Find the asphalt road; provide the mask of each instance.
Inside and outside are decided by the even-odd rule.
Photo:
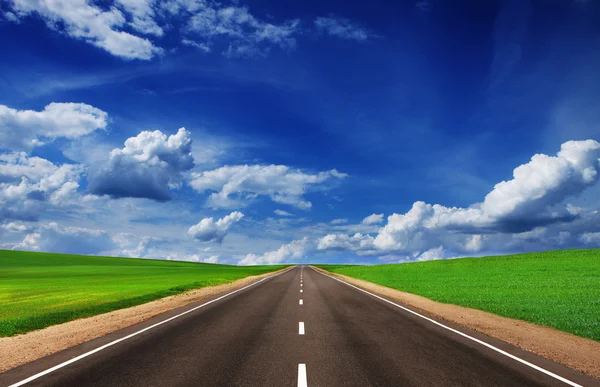
[[[289,386],[535,386],[600,385],[599,381],[486,336],[445,323],[441,326],[306,267],[298,267],[227,296],[215,296],[207,306],[206,300],[168,313],[139,324],[20,367],[0,375],[0,386],[6,386],[22,382],[40,373],[47,373],[27,382],[27,386],[262,386],[284,387]],[[462,336],[445,327],[457,329],[469,337]],[[171,320],[138,333],[142,330],[167,319]],[[175,318],[193,307],[197,309]],[[495,348],[488,347],[472,338],[482,341]],[[509,357],[498,349],[521,360]]]

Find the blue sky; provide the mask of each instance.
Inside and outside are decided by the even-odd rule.
[[[600,5],[594,1],[417,1],[377,2],[308,1],[268,2],[264,1],[138,0],[5,0],[0,5],[0,145],[0,245],[4,248],[247,264],[289,262],[399,262],[574,247],[598,247],[600,237],[597,174],[600,170],[600,111],[598,104],[600,89]]]

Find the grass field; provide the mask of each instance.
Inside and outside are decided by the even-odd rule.
[[[600,341],[600,249],[590,250],[567,250],[494,257],[469,258],[412,263],[369,266],[346,266],[318,265],[324,269],[426,297],[436,301],[474,308],[555,328],[581,336]]]
[[[248,276],[261,274],[279,269],[286,266],[252,266],[248,267],[156,260],[85,256],[0,250],[0,336],[9,336],[80,318],[140,304],[163,297],[206,286],[226,283]]]

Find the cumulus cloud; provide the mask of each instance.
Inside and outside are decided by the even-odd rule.
[[[363,219],[361,223],[367,225],[379,224],[383,222],[383,214],[371,214]]]
[[[194,238],[203,242],[216,242],[221,243],[228,232],[232,225],[240,221],[244,216],[244,214],[240,212],[236,211],[216,221],[214,221],[213,217],[204,218],[197,224],[190,227],[187,233]]]
[[[514,171],[512,180],[500,182],[494,188],[486,197],[481,206],[481,211],[492,219],[518,228],[523,222],[527,227],[528,223],[525,219],[531,217],[536,221],[540,219],[543,223],[555,215],[547,213],[548,208],[561,202],[568,197],[581,193],[584,189],[594,184],[598,178],[600,150],[600,143],[594,140],[585,141],[570,141],[562,144],[557,156],[550,156],[542,154],[535,154],[529,163],[517,167]],[[564,211],[559,217],[568,213]]]
[[[594,140],[565,142],[556,156],[538,154],[533,156],[529,162],[514,169],[513,179],[498,183],[482,202],[474,204],[468,208],[450,207],[418,201],[404,214],[394,213],[387,218],[387,223],[372,235],[368,233],[356,233],[352,235],[341,233],[331,233],[312,242],[307,241],[303,245],[316,245],[314,250],[305,249],[301,252],[349,251],[362,255],[376,255],[381,256],[392,254],[412,260],[424,260],[445,258],[461,255],[472,255],[484,252],[509,252],[581,246],[581,244],[596,244],[600,242],[599,213],[570,205],[566,200],[580,193],[597,182],[600,166],[600,143]],[[363,220],[361,226],[381,221],[382,215],[374,214]],[[262,255],[269,257],[273,252]]]
[[[50,103],[42,111],[24,110],[16,110],[0,104],[0,135],[2,139],[1,148],[20,150],[33,148],[58,138],[74,139],[88,134],[99,129],[105,129],[107,125],[107,113],[90,105],[82,103]]]
[[[447,255],[443,247],[444,246],[439,246],[435,248],[432,248],[420,254],[417,259],[419,261],[426,261],[443,259],[447,257]]]
[[[29,180],[38,181],[45,176],[52,174],[57,168],[53,163],[45,159],[38,157],[30,157],[24,152],[14,152],[12,153],[0,154],[0,182],[20,181],[24,177]]]
[[[279,209],[275,209],[277,210],[274,210],[274,213],[279,216],[288,217],[294,216],[294,215],[288,212]]]
[[[475,204],[469,208],[450,208],[443,206],[416,202],[407,214],[394,214],[389,217],[387,223],[377,236],[374,242],[375,247],[382,250],[402,250],[421,248],[433,242],[437,244],[455,233],[454,241],[464,239],[464,234],[509,233],[518,233],[554,223],[573,221],[578,215],[571,213],[567,204],[562,204],[567,198],[580,193],[597,181],[600,164],[600,143],[593,140],[585,141],[570,141],[563,144],[556,156],[538,154],[533,156],[530,162],[516,168],[513,173],[513,179],[498,183],[491,192],[487,194],[483,202]],[[478,244],[466,237],[467,243],[471,250]]]
[[[87,0],[63,0],[59,1],[47,0],[12,0],[11,4],[13,13],[20,18],[35,14],[42,18],[49,28],[63,32],[73,38],[81,39],[102,49],[113,55],[126,59],[138,59],[147,60],[163,51],[157,47],[147,39],[137,36],[122,30],[127,24],[125,15],[116,7],[112,6],[104,10]],[[119,0],[120,5],[132,13],[134,19],[131,25],[135,30],[160,35],[158,26],[153,23],[149,9],[149,3],[141,0]]]
[[[237,263],[240,265],[256,265],[275,264],[283,262],[289,262],[292,260],[301,258],[306,256],[307,252],[314,250],[313,243],[307,238],[302,238],[304,239],[292,241],[291,243],[282,245],[280,248],[274,251],[268,252],[262,255],[249,254]]]
[[[50,208],[62,208],[73,202],[78,193],[79,183],[83,169],[80,165],[66,164],[59,166],[39,157],[30,157],[24,152],[0,155],[0,219],[37,220],[41,213]]]
[[[77,227],[66,227],[51,221],[51,223],[37,227],[35,231],[26,235],[22,242],[14,246],[14,249],[21,250],[41,251],[61,253],[84,254],[99,254],[115,247],[116,245],[110,235],[104,231]]]
[[[369,30],[348,19],[340,17],[330,16],[332,17],[319,17],[315,19],[314,23],[318,31],[333,36],[344,39],[362,42],[366,41],[371,38],[376,37]]]
[[[176,135],[167,136],[160,131],[144,131],[135,137],[127,138],[124,149],[113,149],[106,165],[91,171],[89,179],[89,192],[100,195],[106,194],[116,198],[130,197],[145,198],[161,201],[165,201],[171,198],[169,189],[179,187],[181,183],[181,173],[194,167],[194,161],[191,151],[192,144],[191,133],[184,128],[180,128]]]
[[[373,240],[374,238],[369,235],[364,235],[360,233],[357,233],[352,236],[340,233],[329,234],[319,240],[317,246],[317,250],[336,250],[358,252],[366,252],[373,249]]]
[[[305,210],[312,208],[312,203],[303,198],[304,194],[312,187],[318,187],[328,181],[344,178],[348,175],[339,172],[335,169],[314,174],[307,173],[300,170],[294,170],[284,165],[238,165],[236,166],[226,166],[213,170],[192,174],[190,184],[192,188],[201,193],[208,191],[216,191],[211,194],[208,200],[208,206],[215,208],[234,208],[244,206],[246,202],[260,196],[267,196],[276,203],[287,204]]]

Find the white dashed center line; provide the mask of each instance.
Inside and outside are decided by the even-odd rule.
[[[305,331],[304,322],[299,322],[299,335],[304,335],[305,333]]]
[[[301,288],[300,290],[301,294],[303,291]]]
[[[299,305],[303,305],[303,299],[300,299],[299,301]]]
[[[306,367],[305,363],[300,363],[298,366],[298,382],[297,386],[300,387],[307,387]]]

